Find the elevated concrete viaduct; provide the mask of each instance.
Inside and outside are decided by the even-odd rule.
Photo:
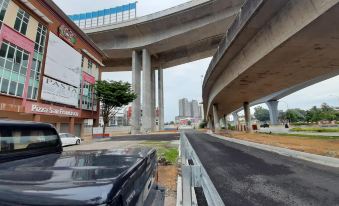
[[[262,98],[261,98],[249,103],[249,106],[254,106],[259,104],[266,103],[269,109],[270,113],[270,120],[271,124],[275,125],[278,124],[278,106],[279,100],[293,93],[310,86],[323,81],[331,78],[335,76],[339,75],[339,70],[336,70],[325,75],[319,76],[315,78],[293,86],[288,88],[271,94]],[[237,120],[237,113],[243,110],[243,107],[241,107],[231,113]]]
[[[240,8],[245,0],[194,0],[170,9],[122,23],[95,28],[84,30],[96,44],[99,48],[103,50],[108,57],[103,61],[106,66],[103,72],[118,71],[127,71],[132,70],[133,88],[139,97],[133,102],[132,115],[132,133],[147,133],[155,130],[154,115],[155,117],[155,70],[158,70],[158,99],[160,115],[159,122],[159,129],[163,128],[164,111],[163,84],[163,69],[189,62],[212,56],[215,52],[221,40],[238,13]],[[141,93],[142,95],[142,117],[140,119],[141,111]],[[141,88],[141,78],[144,86]],[[143,71],[143,76],[141,77],[141,71]],[[142,119],[142,125],[140,121]]]
[[[216,113],[220,116],[231,113],[242,106],[248,107],[249,103],[273,94],[286,95],[290,88],[298,88],[298,85],[306,85],[319,77],[329,78],[331,75],[338,74],[339,66],[339,60],[337,53],[339,46],[339,31],[336,26],[339,15],[339,0],[324,0],[251,0],[246,3],[232,25],[228,30],[224,41],[220,44],[205,76],[203,87],[203,97],[206,116],[212,115]],[[250,126],[250,121],[247,117],[247,125]],[[245,113],[248,117],[248,108]]]

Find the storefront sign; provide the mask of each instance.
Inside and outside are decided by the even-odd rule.
[[[59,33],[60,37],[67,41],[69,43],[73,45],[76,44],[77,40],[77,38],[75,34],[71,29],[64,25],[61,25],[59,28]]]
[[[46,115],[50,115],[68,117],[81,117],[80,110],[73,109],[62,107],[45,104],[38,103],[27,101],[25,107],[25,112],[28,113],[39,114]]]
[[[42,88],[41,99],[48,101],[53,102],[75,106],[78,107],[79,90],[78,88],[58,81],[45,76],[43,78],[43,84]]]
[[[61,39],[54,34],[50,32],[49,39],[45,69],[45,75],[61,81],[76,87],[80,87],[81,71],[81,65],[82,55],[74,49]]]

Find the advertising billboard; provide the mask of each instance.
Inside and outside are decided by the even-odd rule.
[[[78,105],[79,92],[79,88],[61,82],[50,78],[45,76],[43,78],[43,82],[41,95],[41,99],[48,101],[53,102],[69,105],[71,105],[77,107]]]
[[[61,81],[79,88],[80,84],[81,72],[81,67],[82,55],[70,46],[64,41],[60,38],[51,32],[50,32],[47,51],[47,55],[45,69],[45,75]]]

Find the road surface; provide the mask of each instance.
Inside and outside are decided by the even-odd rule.
[[[300,160],[257,149],[234,143],[229,142],[206,134],[194,132],[186,132],[187,137],[215,186],[226,206],[227,205],[247,206],[254,205],[266,205],[270,206],[287,205],[311,205],[332,206],[339,205],[339,169],[331,168]]]

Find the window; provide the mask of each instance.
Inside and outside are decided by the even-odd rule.
[[[24,84],[25,82],[28,63],[29,55],[27,52],[13,44],[7,42],[3,42],[1,46],[0,53],[0,92],[4,94],[22,97],[23,93]]]
[[[94,101],[94,97],[93,92],[94,86],[91,84],[87,82],[84,82],[84,85],[81,92],[79,96],[79,99],[82,98],[82,105],[81,105],[80,104],[80,99],[79,102],[79,107],[81,106],[81,108],[82,109],[87,110],[91,110],[96,111],[96,106],[95,104],[95,108],[92,103]],[[82,96],[82,97],[80,96],[81,94]]]
[[[43,25],[40,23],[39,23],[36,36],[35,45],[35,52],[40,53],[38,54],[43,54],[44,52],[46,38],[47,28]]]
[[[30,18],[29,14],[25,11],[19,8],[16,19],[14,27],[14,29],[23,34],[26,35],[29,19]]]
[[[88,73],[91,74],[92,74],[93,62],[92,61],[88,59]]]
[[[9,153],[20,151],[34,150],[42,148],[51,147],[55,147],[59,144],[59,140],[57,134],[54,129],[46,129],[24,128],[20,128],[16,127],[6,127],[6,129],[0,127],[0,154]]]
[[[31,67],[29,86],[28,92],[27,94],[27,98],[35,100],[36,99],[37,99],[40,80],[41,68],[43,57],[45,46],[46,39],[47,29],[44,25],[40,24],[38,26],[35,43],[34,55]]]
[[[0,25],[1,25],[4,19],[5,15],[9,2],[9,0],[0,0]]]

